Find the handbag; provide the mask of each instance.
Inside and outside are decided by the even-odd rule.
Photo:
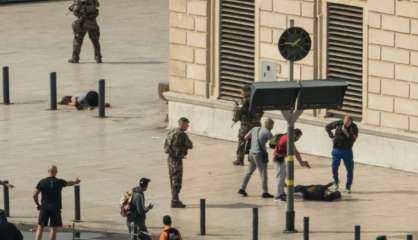
[[[259,148],[262,150],[261,153],[262,161],[263,163],[267,163],[269,161],[268,156],[268,152],[265,150],[264,149],[261,144],[260,141],[259,135],[261,128],[262,127],[260,127],[257,132],[257,140]]]

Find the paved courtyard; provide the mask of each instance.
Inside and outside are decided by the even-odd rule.
[[[124,218],[119,216],[118,204],[122,193],[137,183],[138,176],[146,176],[152,179],[146,200],[155,204],[155,208],[149,213],[147,222],[152,233],[157,234],[161,228],[162,215],[170,214],[186,239],[249,239],[251,232],[251,207],[260,207],[260,239],[302,239],[302,234],[287,235],[282,233],[284,226],[285,204],[261,199],[259,177],[255,174],[248,187],[249,198],[242,198],[236,194],[244,169],[230,164],[234,157],[235,143],[191,135],[196,147],[185,161],[184,187],[182,197],[189,207],[185,209],[169,209],[170,198],[167,165],[162,145],[166,131],[165,127],[166,105],[158,100],[157,89],[158,82],[167,82],[168,31],[168,4],[166,0],[101,0],[102,7],[99,22],[101,26],[104,63],[100,65],[94,64],[91,43],[86,38],[79,66],[65,63],[71,54],[72,34],[70,26],[73,17],[66,14],[69,2],[64,1],[0,6],[0,66],[9,65],[11,73],[11,106],[0,105],[0,179],[9,179],[16,187],[11,193],[11,222],[35,224],[37,212],[32,201],[31,194],[38,180],[46,176],[47,167],[51,164],[58,164],[60,177],[67,179],[78,177],[82,178],[82,221],[77,227],[108,232],[126,232]],[[302,230],[302,216],[311,216],[312,239],[317,240],[353,239],[354,224],[362,225],[364,239],[374,239],[378,235],[387,235],[392,239],[404,239],[407,232],[418,234],[418,175],[410,173],[357,164],[355,171],[355,182],[353,195],[344,195],[342,201],[330,203],[295,201],[297,229]],[[49,82],[48,77],[50,71],[58,71],[58,96],[77,93],[97,88],[97,79],[106,78],[108,100],[112,105],[106,119],[98,119],[96,111],[79,112],[65,107],[56,112],[48,111]],[[296,168],[296,184],[326,183],[330,181],[330,160],[312,156],[305,156],[306,160],[311,161],[312,169]],[[66,225],[71,225],[73,217],[73,189],[66,189],[63,194],[64,202],[63,217]],[[199,198],[207,198],[207,237],[199,237]],[[269,188],[274,192],[274,168],[270,165]]]

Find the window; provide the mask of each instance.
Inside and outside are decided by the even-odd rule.
[[[342,109],[338,110],[329,110],[330,113],[337,115],[349,114],[353,117],[361,119],[362,115],[363,77],[363,8],[339,4],[328,3],[327,8],[328,17],[327,22],[327,79],[341,79],[347,81],[349,85],[345,95]]]
[[[240,91],[241,87],[254,82],[255,34],[255,5],[254,0],[220,0],[220,45],[219,62],[220,99],[232,100],[240,97]]]

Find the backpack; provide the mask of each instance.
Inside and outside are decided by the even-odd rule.
[[[276,134],[270,139],[269,143],[269,147],[272,149],[275,149],[278,142],[280,138],[284,135],[286,134],[278,133],[280,134]]]
[[[178,132],[174,129],[170,131],[167,136],[164,143],[164,150],[166,154],[170,155],[174,155],[175,153],[173,149],[172,150],[172,146],[174,135]]]
[[[167,236],[167,240],[180,240],[180,234],[178,230],[174,228],[170,228],[164,231],[166,232],[168,237]]]
[[[122,217],[127,217],[131,211],[130,208],[131,208],[131,204],[133,195],[133,192],[132,191],[128,191],[123,194],[122,195],[120,202],[120,213]]]

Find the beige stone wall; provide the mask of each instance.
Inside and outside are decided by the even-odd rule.
[[[277,46],[279,37],[284,30],[288,28],[290,19],[295,19],[295,25],[303,28],[311,34],[313,40],[314,24],[313,14],[314,12],[314,4],[313,0],[257,0],[258,8],[255,9],[259,12],[258,27],[259,25],[259,44],[258,48],[259,54],[259,63],[263,60],[275,61],[278,65],[278,79],[283,80],[287,80],[289,75],[289,66],[286,60],[282,58],[278,51],[278,47]],[[313,74],[314,70],[313,65],[313,52],[317,49],[313,46],[312,50],[306,58],[296,63],[294,67],[294,76],[296,80],[301,79],[313,79]],[[255,66],[258,68],[261,66]]]
[[[176,92],[200,96],[206,96],[206,87],[207,69],[206,65],[207,49],[207,0],[169,0],[169,8],[170,12],[169,21],[170,56],[169,63],[169,74],[170,90]]]
[[[414,132],[418,132],[418,34],[418,0],[369,0],[367,5],[368,7],[368,43],[369,45],[368,70],[367,121],[368,124],[410,131]]]

